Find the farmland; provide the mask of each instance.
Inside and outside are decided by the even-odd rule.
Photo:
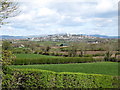
[[[69,64],[70,63],[66,64],[47,64],[41,65],[40,63],[38,66],[36,62],[36,65],[29,65],[30,64],[28,63],[28,65],[15,65],[9,67],[20,69],[26,69],[24,68],[34,69],[40,69],[53,71],[58,72],[75,72],[95,74],[99,74],[114,75],[118,75],[118,63],[116,62],[117,63],[111,62],[99,62],[95,63],[81,63],[71,64],[73,63]],[[16,54],[16,59],[18,60],[29,60],[29,61],[26,62],[29,62],[30,62],[30,61],[31,58],[31,62],[31,63],[35,61],[35,60],[40,61],[40,60],[45,61],[45,59],[50,60],[50,59],[54,60],[55,59],[57,61],[61,58],[63,57],[55,56],[42,55],[36,54]],[[66,60],[66,57],[63,58]],[[75,56],[74,59],[76,58]],[[70,57],[69,59],[71,59]],[[79,60],[79,57],[78,58]]]
[[[113,40],[109,40],[108,42],[89,43],[91,42],[65,42],[41,41],[28,41],[24,40],[10,41],[5,40],[2,47],[3,49],[3,54],[2,59],[3,57],[4,63],[2,64],[8,65],[2,69],[5,74],[3,78],[3,87],[12,88],[19,88],[28,89],[25,87],[30,87],[39,89],[44,88],[117,88],[118,86],[118,79],[119,75],[118,74],[118,70],[120,59],[119,60],[120,53],[118,52],[120,48],[114,45],[118,43]]]
[[[58,72],[74,72],[81,73],[96,74],[100,74],[109,75],[118,76],[118,63],[108,62],[100,62],[96,63],[86,63],[72,64],[51,64],[37,65],[16,65],[10,66],[11,68],[20,69],[37,69],[48,70]]]
[[[120,14],[119,10],[120,3],[116,0],[93,0],[92,2],[87,0],[86,1],[82,0],[37,0],[34,2],[33,0],[29,0],[29,2],[25,0],[21,1],[17,0],[0,0],[0,31],[3,33],[0,33],[0,90],[62,90],[80,90],[84,89],[88,90],[101,89],[101,90],[110,89],[116,90],[120,89],[120,74],[119,70],[120,66],[120,35],[118,35],[118,28],[119,24],[115,22]]]

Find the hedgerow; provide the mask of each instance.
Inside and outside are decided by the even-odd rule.
[[[40,57],[38,58],[16,58],[16,59],[13,64],[16,65],[23,65],[38,64],[57,64],[72,63],[82,63],[91,62],[104,61],[101,59],[95,59],[91,57]]]
[[[45,88],[76,88],[118,88],[118,87],[120,84],[118,82],[118,77],[116,77],[108,75],[92,74],[77,73],[63,72],[60,73],[56,72],[49,71],[45,70],[33,69],[15,69],[17,70],[12,70],[14,71],[10,74],[7,74],[3,76],[2,85],[3,88],[10,88],[8,89],[16,88],[21,90],[25,89],[34,88],[38,89]]]

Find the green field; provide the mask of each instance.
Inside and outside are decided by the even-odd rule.
[[[25,65],[40,64],[58,64],[73,63],[82,63],[95,62],[99,62],[104,60],[99,58],[97,59],[95,59],[91,57],[68,57],[54,56],[45,55],[35,54],[16,54],[16,58],[14,62],[12,63],[15,65]]]
[[[10,66],[11,68],[22,69],[28,68],[31,69],[37,69],[48,70],[58,72],[77,72],[91,74],[102,74],[109,75],[118,76],[118,63],[112,62],[98,62],[96,63],[85,63],[71,64],[49,64],[35,65],[14,65]]]

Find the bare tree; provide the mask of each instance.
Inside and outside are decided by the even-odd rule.
[[[4,21],[4,20],[8,18],[13,17],[19,14],[21,12],[18,10],[19,6],[17,2],[13,2],[9,0],[0,0],[0,27],[4,24],[9,23]]]
[[[84,56],[87,45],[87,43],[83,43],[85,42],[79,44],[80,54],[79,56],[83,57]]]
[[[114,53],[112,52],[116,49],[115,48],[112,43],[108,42],[110,43],[106,43],[104,46],[105,51],[106,50],[105,56],[105,60],[108,61],[109,61]]]
[[[70,57],[74,57],[78,55],[77,54],[78,43],[74,43],[76,42],[72,43],[71,43],[69,47],[68,54]]]

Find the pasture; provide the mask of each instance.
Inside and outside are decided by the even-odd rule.
[[[84,63],[68,64],[46,64],[30,65],[13,65],[9,66],[9,67],[17,69],[39,69],[52,71],[59,72],[72,72],[91,74],[100,74],[109,75],[118,76],[118,63],[114,62],[98,62],[96,63]]]

